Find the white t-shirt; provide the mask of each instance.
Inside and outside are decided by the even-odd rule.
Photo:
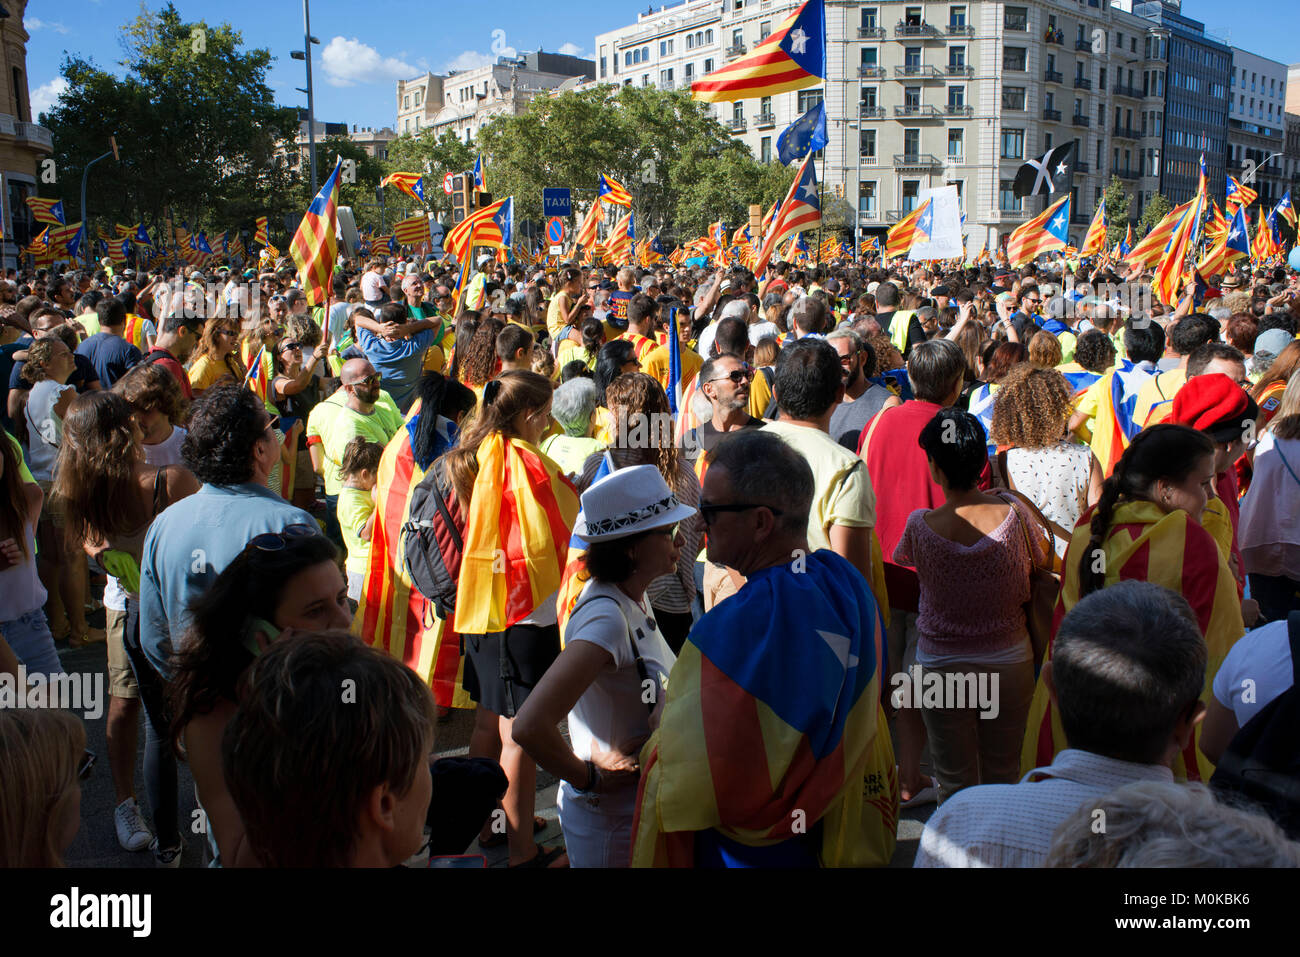
[[[63,432],[63,420],[54,410],[62,394],[70,390],[75,392],[75,387],[49,379],[43,379],[32,386],[26,407],[29,435],[29,466],[34,477],[41,481],[52,481],[54,469]]]
[[[1292,686],[1294,673],[1286,620],[1268,623],[1246,634],[1232,646],[1215,676],[1212,687],[1214,697],[1225,707],[1233,711],[1239,727],[1243,726],[1265,706]]]
[[[645,666],[647,677],[658,684],[655,695],[663,695],[675,657],[651,617],[615,586],[591,580],[584,589],[565,629],[566,643],[589,641],[612,655],[613,663],[585,690],[568,715],[570,739],[576,755],[583,760],[590,759],[593,745],[605,752],[617,749],[634,754],[650,733],[648,720],[652,704],[643,700],[644,691],[632,649],[633,639]],[[633,813],[637,788],[633,782],[622,793],[601,795],[602,808],[613,813]]]
[[[181,464],[181,447],[187,432],[184,428],[174,426],[171,435],[161,443],[142,446],[145,464],[157,467]],[[127,598],[131,596],[112,575],[108,575],[103,600],[106,608],[117,611],[125,611]]]
[[[768,337],[779,338],[781,334],[779,327],[773,322],[764,320],[749,326],[748,332],[750,344],[756,347],[763,337]]]
[[[697,341],[697,353],[707,361],[710,355],[717,331],[717,320],[701,331]]]
[[[384,283],[382,274],[372,271],[368,271],[361,277],[360,286],[363,298],[367,302],[375,302],[382,299]]]

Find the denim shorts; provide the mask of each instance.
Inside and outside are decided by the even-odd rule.
[[[15,619],[0,623],[0,633],[11,648],[20,662],[26,667],[28,674],[64,674],[65,670],[61,662],[43,610],[38,609]]]

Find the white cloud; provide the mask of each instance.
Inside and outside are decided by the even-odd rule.
[[[465,71],[492,64],[496,62],[495,57],[468,49],[446,63],[444,67],[444,71]],[[505,51],[500,55],[507,56],[513,55],[513,51]]]
[[[418,68],[398,58],[384,57],[374,48],[354,38],[349,39],[336,35],[323,49],[321,57],[327,81],[333,86],[346,87],[364,83],[386,82],[399,79],[407,79],[420,72]]]
[[[57,102],[60,96],[68,87],[67,81],[62,77],[55,78],[31,91],[30,100],[32,115],[37,116],[51,109]]]
[[[70,30],[60,22],[56,22],[44,21],[37,18],[24,18],[24,26],[29,33],[44,29],[48,29],[59,34],[67,34]]]
[[[560,46],[557,52],[562,55],[577,56],[581,55],[582,49],[580,45],[570,42],[566,42]]]

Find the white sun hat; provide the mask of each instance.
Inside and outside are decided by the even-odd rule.
[[[678,501],[656,467],[651,464],[616,470],[590,486],[581,496],[581,509],[573,534],[586,542],[610,541],[632,536],[646,531],[668,527],[696,515],[696,509]]]

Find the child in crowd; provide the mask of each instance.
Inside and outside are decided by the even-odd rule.
[[[337,513],[347,551],[346,566],[349,598],[355,603],[360,599],[369,557],[375,510],[373,494],[383,447],[358,435],[346,447],[339,467],[345,481],[338,500]]]

